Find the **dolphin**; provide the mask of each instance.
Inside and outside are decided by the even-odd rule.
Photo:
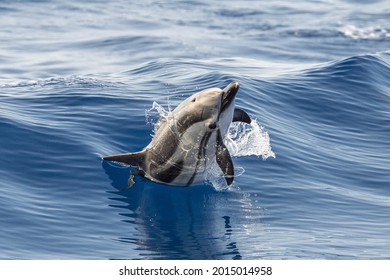
[[[223,141],[228,131],[230,124],[237,121],[251,124],[251,119],[247,113],[241,109],[235,107],[235,98],[239,88],[239,82],[233,82],[223,89],[215,88],[206,89],[191,96],[178,105],[167,117],[161,120],[150,143],[141,151],[133,153],[117,154],[104,157],[104,160],[119,162],[136,167],[144,177],[156,182],[172,185],[183,186],[204,182],[208,171],[212,164],[217,163],[224,175],[227,185],[233,184],[234,176],[234,168],[231,156]]]

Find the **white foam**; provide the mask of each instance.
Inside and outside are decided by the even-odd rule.
[[[272,150],[270,143],[270,138],[268,134],[263,127],[258,124],[256,119],[253,119],[251,124],[236,122],[232,123],[229,129],[227,137],[225,137],[224,142],[228,149],[231,155],[237,157],[254,155],[257,156],[261,156],[264,160],[270,157],[275,158],[275,154]]]
[[[380,26],[372,26],[360,27],[350,24],[348,25],[343,26],[338,30],[345,36],[354,39],[373,39],[390,38],[390,31]]]

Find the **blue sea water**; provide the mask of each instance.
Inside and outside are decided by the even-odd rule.
[[[0,7],[0,259],[390,259],[390,21],[390,2],[385,0],[239,1],[108,1],[2,0]],[[128,188],[130,168],[104,162],[102,156],[114,153],[138,151],[149,143],[153,129],[149,116],[154,102],[168,110],[193,93],[209,87],[223,87],[233,81],[241,83],[236,104],[248,112],[269,139],[258,137],[240,145],[245,150],[257,143],[275,152],[275,157],[236,156],[232,159],[240,173],[232,187],[221,189],[211,183],[185,188],[166,186],[137,177],[135,186]]]

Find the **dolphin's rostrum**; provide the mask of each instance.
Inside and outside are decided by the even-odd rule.
[[[174,185],[188,186],[192,184],[204,182],[209,168],[216,161],[223,173],[228,186],[232,183],[234,178],[234,168],[230,154],[223,141],[231,122],[237,121],[250,123],[251,119],[245,111],[235,108],[234,101],[239,88],[239,83],[233,82],[223,89],[215,88],[206,89],[191,96],[178,105],[166,118],[162,119],[154,136],[149,145],[139,152],[133,153],[118,154],[104,157],[104,160],[120,162],[136,167],[147,178],[153,181]]]

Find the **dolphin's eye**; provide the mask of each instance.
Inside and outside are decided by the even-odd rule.
[[[192,99],[191,102],[195,102],[196,101],[196,97]]]
[[[213,123],[208,126],[210,130],[211,128],[212,130],[216,128],[217,127],[216,123]]]

